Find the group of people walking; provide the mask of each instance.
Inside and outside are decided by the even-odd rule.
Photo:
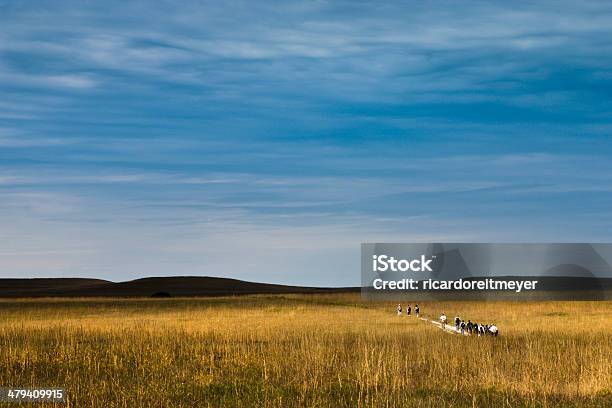
[[[481,336],[489,335],[494,336],[498,336],[499,330],[494,323],[490,324],[485,324],[473,322],[470,319],[466,322],[457,315],[454,320],[456,333],[466,334]],[[447,317],[443,312],[440,318],[440,323],[442,328],[446,329]]]
[[[420,316],[420,308],[418,304],[415,304],[414,311],[417,318]],[[409,305],[408,305],[405,310],[406,310],[406,314],[407,316],[411,316],[412,310],[411,306]],[[397,309],[397,315],[400,316],[402,315],[402,305],[400,304],[398,304]]]
[[[471,335],[482,336],[488,335],[497,337],[499,333],[499,329],[494,323],[490,324],[485,324],[474,322],[470,320],[466,322],[457,315],[454,320],[456,333],[467,334]],[[447,320],[446,314],[442,313],[439,319],[442,328],[446,330]],[[397,305],[397,316],[403,316],[403,309],[401,303]],[[418,304],[415,304],[414,311],[417,318],[420,317],[420,308]],[[412,312],[412,308],[409,304],[405,309],[405,311],[407,316],[411,316]]]

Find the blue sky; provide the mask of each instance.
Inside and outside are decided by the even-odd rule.
[[[269,282],[314,285],[359,285],[360,242],[492,241],[497,242],[609,242],[612,238],[612,10],[611,2],[432,2],[288,1],[234,2],[60,2],[0,2],[0,277],[87,276],[119,280],[162,275],[214,275]]]

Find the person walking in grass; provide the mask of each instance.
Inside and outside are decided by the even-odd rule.
[[[406,315],[409,316],[411,315],[411,307],[409,304],[406,309]]]
[[[465,333],[466,324],[462,319],[460,325],[461,330],[461,334],[464,335]]]
[[[397,310],[397,315],[400,316],[401,316],[402,312],[402,307],[400,303],[398,303]]]
[[[415,307],[415,313],[417,318],[419,318],[420,314],[420,308],[418,304],[416,304]]]
[[[459,331],[460,321],[460,317],[458,316],[456,316],[454,320],[455,322],[455,328],[458,333]]]
[[[471,321],[472,320],[468,320],[467,324],[466,325],[467,332],[471,335],[473,332],[473,325]]]
[[[443,311],[440,317],[441,328],[446,329],[446,326],[447,318]]]

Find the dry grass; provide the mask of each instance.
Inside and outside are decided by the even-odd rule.
[[[299,295],[201,299],[146,299],[0,300],[0,386],[66,386],[71,407],[309,406],[335,407],[428,406],[509,406],[612,406],[612,328],[609,316],[612,302],[441,302],[420,304],[425,315],[436,316],[442,311],[485,322],[494,322],[502,329],[500,338],[465,338],[444,333],[431,324],[395,314],[395,304],[363,303],[357,295]]]

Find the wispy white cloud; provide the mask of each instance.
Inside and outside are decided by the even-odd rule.
[[[339,79],[325,82],[328,93],[343,85],[344,80],[356,87],[355,78],[367,85],[375,69],[378,77],[391,79],[397,73],[411,72],[416,81],[403,81],[401,86],[437,87],[441,89],[474,89],[484,77],[497,78],[508,73],[500,70],[505,64],[516,73],[533,68],[542,52],[555,54],[558,58],[595,57],[606,45],[596,41],[585,41],[585,36],[609,35],[609,10],[604,2],[596,2],[585,8],[569,2],[558,8],[542,4],[508,8],[503,2],[496,3],[463,5],[449,3],[442,7],[407,7],[393,3],[375,12],[358,7],[352,10],[349,4],[318,4],[305,10],[290,3],[277,3],[273,8],[251,9],[228,18],[226,8],[215,5],[186,4],[180,10],[162,5],[151,11],[151,20],[134,17],[110,30],[108,26],[97,19],[97,9],[68,12],[60,5],[35,14],[25,12],[21,19],[46,21],[24,35],[19,23],[8,24],[0,50],[61,57],[70,62],[64,69],[103,72],[106,77],[112,72],[152,76],[158,80],[217,85],[246,77],[249,73],[270,79],[298,80],[306,68],[311,75]],[[117,81],[116,74],[109,78],[94,78],[85,74],[72,72],[53,75],[38,74],[20,78],[14,71],[13,78],[22,81],[38,79],[38,83],[81,89],[93,88],[101,82]],[[448,68],[450,63],[475,56],[482,60],[472,64],[455,64],[454,72],[467,65],[475,74],[453,84],[457,74],[436,78],[430,73],[441,66]],[[116,8],[122,19],[140,6],[136,3]],[[62,35],[56,38],[44,35],[57,31],[57,25],[47,21],[67,21]],[[228,66],[228,60],[253,60],[253,64]],[[316,59],[318,65],[301,64],[298,59]],[[224,64],[223,73],[214,71],[214,64]],[[349,18],[343,18],[343,9],[352,11]],[[261,65],[260,60],[282,60]],[[381,86],[383,81],[375,81],[368,86]],[[521,56],[524,51],[530,52],[529,59]],[[600,59],[600,65],[605,68],[608,63]]]
[[[71,142],[71,140],[54,137],[35,137],[28,134],[28,133],[21,130],[8,128],[0,128],[0,148],[20,148],[37,147],[63,145]]]
[[[9,83],[14,86],[17,85],[31,87],[39,87],[64,88],[78,90],[84,90],[96,87],[97,81],[91,75],[85,74],[60,74],[56,75],[36,74],[26,74],[15,72],[0,71],[0,83]]]

